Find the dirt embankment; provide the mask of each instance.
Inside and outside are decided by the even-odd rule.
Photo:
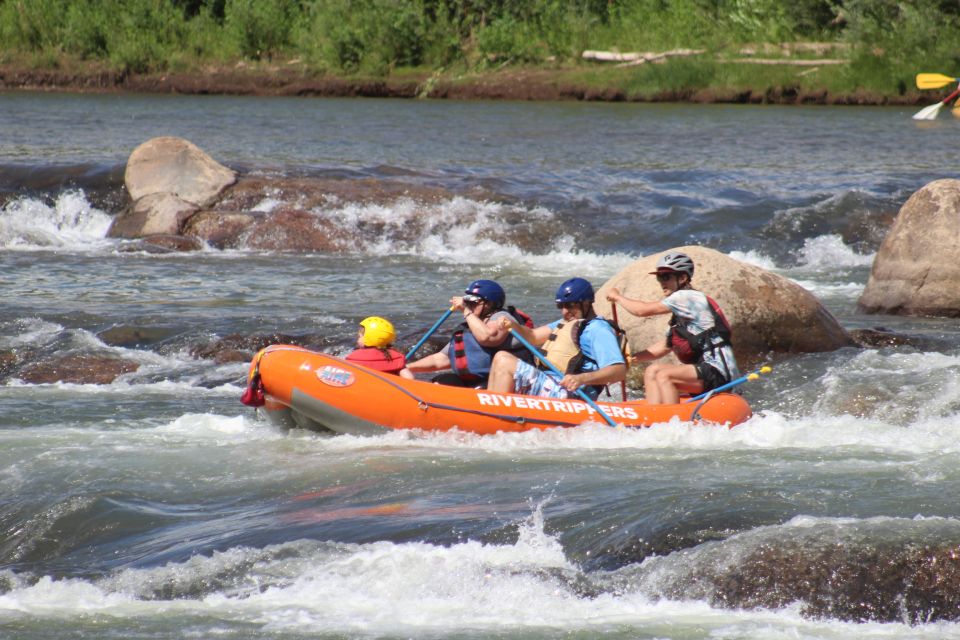
[[[757,90],[688,89],[633,95],[622,87],[586,85],[570,79],[564,72],[546,69],[506,69],[451,79],[426,75],[379,79],[352,78],[311,75],[295,69],[280,67],[252,68],[243,66],[215,68],[197,72],[143,74],[123,73],[97,68],[65,69],[30,69],[0,64],[0,90],[62,91],[67,92],[187,94],[285,96],[429,98],[466,100],[487,99],[547,101],[558,100],[772,104],[916,105],[929,103],[931,97],[912,93],[901,96],[891,96],[863,91],[842,95],[819,91],[804,91],[789,87],[764,88]]]

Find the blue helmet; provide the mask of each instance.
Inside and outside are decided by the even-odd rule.
[[[587,280],[578,277],[574,277],[561,284],[556,294],[556,303],[573,302],[593,302],[595,298],[593,287]]]
[[[482,279],[473,281],[466,289],[465,296],[475,296],[491,302],[498,307],[502,307],[505,302],[505,291],[496,281]]]

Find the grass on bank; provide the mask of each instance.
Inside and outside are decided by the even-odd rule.
[[[447,79],[517,67],[555,70],[588,86],[618,86],[632,96],[710,89],[736,91],[780,87],[848,94],[863,90],[897,96],[912,91],[912,78],[919,71],[960,73],[960,5],[936,0],[791,0],[599,0],[217,0],[0,0],[0,61],[42,69],[102,68],[117,73],[201,73],[208,68],[276,66],[314,76],[382,78],[442,76]],[[742,56],[742,48],[812,40],[842,45],[831,57],[843,56],[849,64],[815,69],[721,62]],[[707,53],[658,65],[615,69],[582,62],[582,50],[663,51],[680,47],[705,49]]]

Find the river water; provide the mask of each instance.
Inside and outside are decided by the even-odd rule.
[[[960,638],[956,593],[960,539],[960,328],[955,320],[862,316],[855,307],[886,224],[912,192],[933,179],[955,176],[957,122],[917,123],[901,108],[651,105],[158,96],[110,96],[0,93],[0,352],[44,357],[85,353],[135,360],[141,367],[108,385],[28,384],[12,376],[0,388],[0,636],[7,638],[779,638]],[[448,298],[477,276],[498,279],[516,304],[542,322],[553,318],[552,292],[567,276],[582,275],[599,285],[636,258],[684,244],[706,245],[791,278],[813,292],[848,329],[882,326],[917,339],[909,346],[774,358],[774,373],[744,389],[757,415],[733,430],[674,422],[639,431],[601,426],[487,437],[409,432],[364,438],[278,431],[238,401],[246,366],[195,357],[193,348],[233,334],[321,334],[337,354],[347,349],[358,319],[371,314],[390,316],[408,346],[444,311]],[[122,204],[123,164],[136,145],[156,135],[181,135],[239,172],[408,182],[448,190],[450,197],[429,205],[337,203],[331,213],[348,223],[417,224],[418,230],[336,254],[289,254],[238,249],[162,255],[133,251],[103,235]],[[115,327],[139,330],[141,344],[114,347],[100,336]]]

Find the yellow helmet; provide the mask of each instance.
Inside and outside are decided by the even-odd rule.
[[[396,336],[394,328],[392,324],[384,318],[375,316],[371,316],[366,318],[359,323],[364,329],[364,334],[362,340],[364,346],[382,348],[390,346],[394,341]]]

